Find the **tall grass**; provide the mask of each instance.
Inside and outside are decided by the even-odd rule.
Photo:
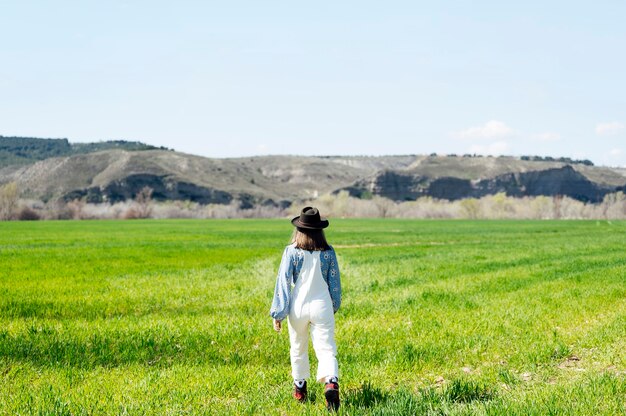
[[[397,415],[416,414],[618,414],[626,412],[626,292],[625,223],[596,221],[535,222],[479,221],[421,221],[389,220],[332,220],[327,236],[339,254],[345,300],[336,320],[344,414]],[[274,334],[268,314],[279,257],[290,236],[291,225],[283,220],[188,220],[138,221],[0,223],[0,414],[325,414],[321,387],[312,383],[311,401],[303,405],[292,400],[287,333]]]

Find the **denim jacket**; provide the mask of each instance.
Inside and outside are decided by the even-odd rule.
[[[270,311],[271,318],[281,321],[289,314],[291,297],[291,291],[297,280],[302,268],[304,257],[304,250],[295,247],[295,243],[286,247],[283,253],[282,258],[277,277],[273,300]],[[341,290],[340,275],[336,255],[332,245],[329,250],[320,251],[320,262],[322,275],[324,280],[328,286],[334,312],[337,312],[341,303]]]

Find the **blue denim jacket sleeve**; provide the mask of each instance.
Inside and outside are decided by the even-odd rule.
[[[294,284],[297,277],[296,273],[294,273],[297,265],[294,251],[291,246],[287,246],[283,253],[277,277],[273,299],[270,311],[271,318],[281,321],[289,314],[290,303],[292,284]]]
[[[339,268],[335,251],[332,247],[328,250],[324,251],[321,256],[321,266],[324,279],[328,285],[330,295],[334,312],[338,311],[341,304],[341,285]]]

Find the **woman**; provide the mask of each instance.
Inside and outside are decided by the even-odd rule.
[[[274,321],[274,329],[280,332],[283,318],[287,317],[290,339],[290,353],[294,386],[294,398],[303,403],[307,397],[307,387],[306,380],[310,375],[308,355],[308,338],[309,326],[314,349],[318,360],[317,380],[325,383],[326,406],[331,410],[338,410],[340,402],[339,397],[337,350],[334,333],[335,327],[334,315],[340,307],[341,299],[341,289],[339,268],[334,250],[327,242],[323,231],[329,224],[328,220],[321,217],[318,210],[312,207],[305,207],[300,215],[291,221],[296,228],[290,245],[284,250],[276,282],[275,291],[270,313]]]

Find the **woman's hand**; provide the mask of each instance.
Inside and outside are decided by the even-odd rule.
[[[273,325],[274,329],[276,332],[280,332],[281,330],[281,321],[274,319],[273,321]]]

